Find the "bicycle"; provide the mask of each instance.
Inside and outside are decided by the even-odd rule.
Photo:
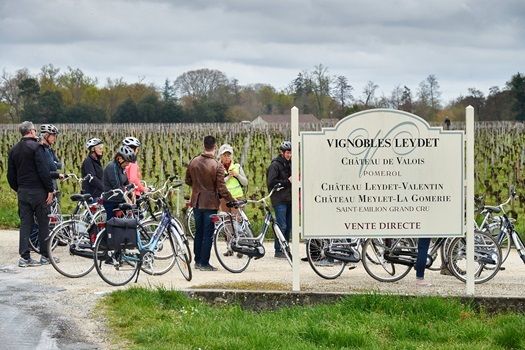
[[[278,241],[287,260],[290,265],[292,264],[292,257],[289,244],[278,226],[267,202],[273,193],[282,189],[281,185],[279,184],[272,189],[268,195],[258,200],[246,200],[234,201],[227,204],[230,207],[237,208],[241,216],[241,223],[230,213],[224,213],[212,215],[212,220],[216,226],[213,235],[213,245],[216,256],[220,264],[227,270],[233,273],[239,273],[244,271],[248,266],[252,258],[256,260],[262,258],[265,254],[264,239],[270,227]],[[258,236],[253,237],[248,218],[242,208],[248,203],[262,205],[265,215],[262,228]]]
[[[77,278],[85,276],[94,268],[93,257],[93,245],[100,231],[104,226],[105,212],[100,203],[91,203],[92,199],[90,194],[74,194],[69,198],[77,203],[72,215],[70,219],[62,222],[55,227],[51,233],[48,243],[50,245],[54,242],[59,242],[55,249],[49,250],[50,261],[54,268],[61,274],[70,278]]]
[[[188,231],[188,233],[191,239],[194,239],[195,233],[195,219],[193,211],[193,206],[192,208],[189,202],[186,205],[186,210],[185,219],[186,227]]]
[[[160,224],[162,217],[163,209],[170,211],[171,221],[169,229],[173,235],[177,236],[177,240],[183,243],[182,247],[186,256],[190,264],[192,260],[191,249],[190,251],[189,242],[187,238],[182,224],[171,212],[168,204],[168,195],[182,185],[182,183],[180,183],[167,187],[168,182],[173,181],[175,177],[170,177],[160,189],[146,193],[137,201],[137,205],[139,205],[139,201],[145,201],[144,206],[148,208],[151,215],[144,220],[139,221],[144,231],[141,235],[144,243],[148,241],[154,233],[157,228]],[[153,212],[151,204],[152,197],[158,194],[160,198],[156,200],[157,206],[161,208],[161,212]],[[159,275],[168,271],[150,269],[143,269],[147,274]],[[179,268],[186,279],[191,279],[191,276],[182,269],[183,265],[179,265]],[[160,255],[160,249],[154,257],[158,260],[165,260],[166,257]],[[166,240],[165,236],[161,241]]]
[[[58,199],[61,191],[56,191],[54,196],[52,202],[49,207],[51,212],[48,214],[49,220],[49,238],[53,229],[59,224],[64,221],[65,217],[62,215],[61,210],[60,203]],[[40,250],[38,237],[39,229],[36,223],[35,224],[30,235],[29,242],[30,248],[37,253],[40,254]],[[80,179],[74,174],[66,174],[60,182],[64,182],[70,179],[73,179],[79,182],[86,180],[91,181],[92,177],[89,173],[85,178]],[[56,240],[52,246],[53,250],[56,246],[57,242]]]
[[[127,284],[134,278],[137,283],[141,269],[152,274],[160,274],[168,272],[177,262],[182,274],[188,281],[192,279],[192,274],[189,259],[183,242],[173,229],[173,220],[165,199],[157,199],[163,210],[160,222],[154,232],[149,232],[140,224],[136,218],[128,219],[114,218],[106,223],[106,227],[98,236],[95,244],[93,256],[97,273],[107,283],[114,286],[119,286]],[[153,271],[156,259],[168,260],[167,266],[161,271]],[[133,209],[133,205],[127,204],[120,204],[122,210]],[[152,234],[146,243],[140,231]],[[124,231],[123,235],[119,237],[116,233],[112,231],[114,227],[118,231]]]
[[[311,239],[307,240],[306,245],[307,259],[314,272],[324,279],[334,279],[340,276],[348,263],[358,263],[361,259],[361,255],[358,249],[362,243],[362,239],[349,238],[347,239]]]
[[[382,282],[395,282],[406,276],[415,264],[417,257],[417,242],[411,238],[398,238],[392,239],[370,238],[365,241],[363,247],[362,260],[363,266],[368,274],[373,278]],[[474,238],[475,242],[474,253],[474,260],[477,265],[475,269],[475,283],[484,283],[493,278],[498,273],[501,262],[501,251],[495,240],[491,236],[479,231],[475,231]],[[438,250],[441,250],[441,255],[447,258],[449,268],[455,277],[464,282],[466,281],[466,238],[460,237],[452,240],[445,252],[445,244],[448,238],[438,238],[427,255],[426,268],[430,268],[435,260],[431,257],[437,255]]]
[[[516,196],[516,192],[514,188],[512,188],[509,198],[505,202],[495,206],[483,206],[481,209],[481,214],[484,215],[482,223],[480,225],[481,229],[486,231],[492,235],[502,250],[502,265],[510,254],[511,246],[513,243],[519,255],[523,262],[525,263],[525,245],[516,230],[514,225],[515,219],[508,217],[504,207],[510,203]],[[494,216],[494,214],[498,214],[501,213],[501,215]]]

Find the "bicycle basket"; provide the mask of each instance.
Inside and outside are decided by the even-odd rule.
[[[107,242],[107,247],[109,250],[130,249],[137,247],[137,219],[132,219],[118,218],[114,217],[106,222]]]

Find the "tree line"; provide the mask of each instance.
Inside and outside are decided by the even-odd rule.
[[[167,77],[162,87],[142,81],[130,84],[121,79],[108,79],[101,85],[97,79],[86,75],[81,69],[68,67],[64,71],[49,64],[43,66],[37,74],[31,74],[25,67],[12,73],[4,69],[0,78],[0,123],[17,123],[23,120],[31,120],[37,123],[92,123],[163,122],[167,123],[190,122],[234,122],[253,119],[260,114],[286,114],[294,104],[305,114],[310,113],[320,118],[339,118],[363,110],[375,108],[391,108],[414,113],[429,121],[460,120],[464,119],[464,108],[470,104],[474,107],[479,120],[525,120],[525,75],[516,72],[502,88],[495,86],[490,88],[488,96],[476,88],[470,88],[465,95],[459,96],[446,104],[442,101],[439,83],[436,75],[430,74],[413,90],[405,85],[397,85],[389,95],[378,95],[379,86],[370,80],[361,91],[356,92],[347,76],[331,74],[326,66],[319,64],[312,69],[299,72],[286,88],[279,91],[267,84],[240,85],[237,79],[228,78],[222,71],[204,68],[185,72],[172,80]]]

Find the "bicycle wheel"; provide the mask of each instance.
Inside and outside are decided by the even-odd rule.
[[[35,253],[40,254],[39,240],[38,236],[39,232],[39,227],[37,223],[35,222],[32,228],[29,239],[29,243],[30,249],[34,251]],[[50,234],[49,237],[51,237],[51,231],[56,227],[57,223],[56,222],[54,223],[49,225],[49,230]],[[53,243],[52,245],[47,248],[54,249],[58,243],[57,241],[52,241]]]
[[[316,274],[325,279],[334,279],[340,276],[345,269],[346,263],[342,261],[329,258],[324,254],[329,248],[330,240],[326,239],[311,239],[307,241],[307,257],[310,265]]]
[[[484,233],[480,231],[476,231],[474,237],[474,279],[476,284],[487,282],[491,279],[499,272],[499,268],[501,264],[501,250],[497,243],[491,235]],[[467,267],[466,250],[466,238],[461,237],[453,240],[449,249],[449,268],[455,277],[464,282],[466,282],[467,277],[466,272]]]
[[[386,242],[383,239],[377,238],[367,239],[363,246],[362,260],[363,266],[368,274],[375,279],[382,282],[394,282],[400,280],[408,274],[412,267],[402,264],[389,261],[384,256],[393,249],[400,249],[413,247],[413,240],[403,238],[399,240],[395,247],[391,247],[389,243],[397,241],[397,239],[393,239]]]
[[[161,275],[166,273],[172,269],[176,261],[176,246],[173,238],[168,230],[164,230],[154,248],[153,246],[149,247],[150,251],[146,252],[143,257],[141,268],[145,273],[152,275]],[[148,224],[139,225],[139,229],[148,232],[147,234],[141,234],[141,236],[147,236],[152,237],[159,223],[150,223]],[[144,244],[148,244],[150,239],[148,239]]]
[[[183,225],[180,220],[175,217],[172,217],[172,227],[177,230],[182,241],[186,248],[187,253],[190,264],[191,263],[193,258],[191,253],[190,244],[189,240]]]
[[[107,247],[107,234],[105,230],[99,234],[96,242],[94,256],[95,267],[100,277],[107,283],[114,286],[121,286],[127,284],[137,274],[140,267],[141,257],[138,249],[111,249]]]
[[[183,276],[187,281],[191,281],[192,277],[191,263],[189,256],[190,256],[188,247],[185,245],[180,236],[172,227],[170,236],[174,243],[175,249],[175,257],[176,257],[175,261],[180,271]]]
[[[443,265],[443,262],[439,263],[441,264],[436,264],[436,261],[443,255],[440,255],[441,247],[440,247],[431,255],[432,261],[432,265],[427,267],[427,269],[433,271],[437,271],[441,270],[441,265]],[[436,238],[432,238],[428,249],[429,256],[434,249],[438,239]]]
[[[70,278],[78,278],[87,275],[94,268],[93,251],[88,231],[88,227],[85,222],[78,220],[71,220],[62,223],[55,227],[50,236],[48,243],[48,249],[49,259],[54,268],[61,274]],[[55,242],[60,243],[55,245],[54,250],[52,247]]]
[[[241,273],[247,268],[251,260],[251,257],[245,254],[234,252],[231,247],[234,240],[243,237],[243,233],[237,232],[234,234],[230,224],[221,224],[215,231],[213,238],[214,251],[219,262],[225,269],[233,273]]]
[[[195,225],[195,219],[193,211],[193,207],[192,209],[191,207],[187,209],[186,218],[186,226],[188,230],[188,234],[189,238],[194,239],[195,231],[196,230]]]

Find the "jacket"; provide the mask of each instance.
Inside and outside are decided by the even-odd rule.
[[[36,138],[24,137],[10,151],[8,155],[8,169],[7,176],[10,187],[17,192],[19,188],[30,189],[39,189],[44,190],[49,193],[54,191],[52,179],[53,177],[50,170],[48,158],[45,153],[43,146],[37,142]]]
[[[134,163],[130,163],[125,169],[125,173],[127,177],[130,184],[134,184],[136,187],[135,191],[134,191],[136,195],[140,195],[145,192],[146,189],[141,181],[142,178],[140,170],[137,163],[136,162]]]
[[[224,168],[221,163],[215,160],[213,156],[204,153],[199,156],[195,157],[189,164],[186,172],[185,183],[192,187],[191,200],[191,204],[194,208],[216,210],[219,208],[219,199],[224,198],[227,202],[235,200],[227,189],[224,180]]]
[[[46,144],[42,144],[43,147],[46,155],[49,166],[50,172],[53,174],[57,173],[58,170],[62,168],[62,164],[58,159],[55,152],[50,146]],[[54,178],[53,183],[54,190],[58,190],[57,180],[52,176]]]
[[[248,181],[242,167],[241,167],[239,163],[235,163],[231,162],[228,170],[225,169],[225,183],[228,190],[232,196],[236,199],[242,198],[244,195],[244,191],[243,186],[247,186]],[[238,174],[236,177],[230,176],[228,171],[235,170]]]
[[[91,173],[93,177],[90,182],[86,180],[82,184],[82,192],[91,194],[92,198],[99,198],[104,190],[103,177],[103,169],[100,160],[92,155],[88,155],[82,164],[81,169],[81,176],[84,177]]]
[[[124,171],[115,160],[111,160],[106,167],[103,172],[103,176],[104,192],[110,191],[114,189],[120,189],[124,190],[124,187],[128,185],[129,183]],[[106,201],[120,203],[125,201],[123,195],[119,194],[112,197],[108,201],[105,196],[104,198]]]
[[[291,182],[288,180],[291,175],[291,161],[286,160],[282,155],[280,155],[273,159],[270,165],[267,170],[267,183],[268,191],[271,191],[276,184],[280,182],[283,187],[285,187],[281,190],[273,193],[271,197],[272,205],[275,206],[279,204],[291,202]]]

